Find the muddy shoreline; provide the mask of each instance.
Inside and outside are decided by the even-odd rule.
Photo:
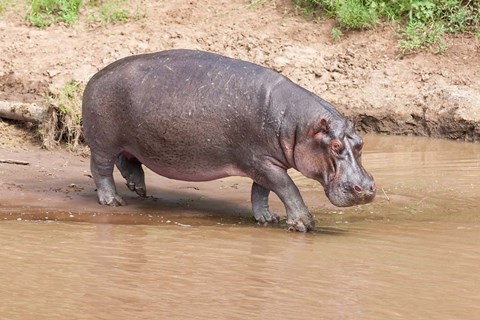
[[[0,220],[31,220],[129,224],[185,226],[239,225],[255,226],[250,203],[251,180],[247,178],[232,177],[206,182],[190,182],[171,180],[157,175],[145,167],[148,198],[141,198],[127,188],[118,170],[113,170],[117,189],[129,205],[120,207],[99,206],[93,179],[90,174],[89,157],[83,152],[74,153],[63,150],[47,151],[39,148],[17,146],[17,148],[0,148],[0,160],[8,159],[13,161],[0,162]],[[427,138],[366,135],[363,162],[366,168],[373,174],[378,188],[377,197],[373,203],[346,208],[335,207],[328,201],[320,184],[293,170],[289,171],[320,228],[340,226],[344,223],[372,221],[382,222],[412,220],[423,221],[449,219],[453,221],[466,221],[479,219],[475,214],[478,201],[478,186],[475,182],[478,176],[480,151],[478,144]],[[284,218],[285,210],[280,200],[272,193],[269,203],[271,210]],[[286,228],[283,221],[277,228]]]

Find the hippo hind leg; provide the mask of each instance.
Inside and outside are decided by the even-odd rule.
[[[127,182],[127,186],[131,191],[135,191],[138,195],[142,197],[146,197],[146,189],[144,172],[142,168],[142,163],[135,157],[129,153],[123,152],[117,157],[116,165],[120,172]]]
[[[100,204],[112,206],[118,206],[125,205],[125,202],[117,193],[113,177],[113,172],[115,157],[105,157],[97,153],[92,150],[91,159],[91,170],[93,178],[97,188],[98,199]]]
[[[280,222],[279,221],[279,216],[270,212],[268,202],[268,198],[270,190],[265,188],[254,182],[252,186],[251,195],[252,209],[255,218],[259,224],[266,225]]]

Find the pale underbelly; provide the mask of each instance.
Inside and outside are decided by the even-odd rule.
[[[161,166],[150,164],[144,163],[145,166],[154,172],[162,176],[172,179],[186,181],[209,181],[226,177],[231,176],[247,176],[244,172],[231,165],[215,168],[198,168],[198,170],[192,169],[193,168],[186,169],[170,168],[165,166]]]

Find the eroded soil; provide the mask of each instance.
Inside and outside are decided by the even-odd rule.
[[[125,23],[94,27],[87,24],[86,11],[79,22],[72,27],[55,25],[43,30],[27,26],[23,16],[25,10],[18,6],[3,14],[0,23],[0,100],[42,103],[47,88],[57,88],[72,80],[86,81],[97,71],[115,60],[129,55],[175,48],[202,49],[250,61],[273,68],[336,105],[344,114],[356,120],[362,131],[442,137],[471,141],[478,140],[480,136],[480,42],[478,37],[466,35],[449,39],[450,49],[440,56],[427,52],[401,57],[397,48],[397,36],[390,27],[379,27],[372,31],[348,33],[340,42],[333,42],[329,33],[334,22],[329,20],[309,21],[294,13],[289,1],[267,1],[251,8],[248,1],[233,0],[227,1],[201,0],[177,1],[138,1],[130,1],[133,13],[146,12],[145,17]]]

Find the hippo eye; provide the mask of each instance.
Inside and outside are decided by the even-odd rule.
[[[355,145],[357,146],[355,146],[358,151],[361,151],[363,149],[364,143],[362,139],[360,139],[360,141]]]
[[[338,155],[339,154],[340,154],[343,149],[344,148],[342,143],[338,140],[333,140],[331,143],[331,148],[334,153]]]
[[[363,148],[364,143],[362,138],[356,135],[352,136],[350,136],[349,139],[351,141],[351,145],[354,150],[355,151],[360,153]]]

